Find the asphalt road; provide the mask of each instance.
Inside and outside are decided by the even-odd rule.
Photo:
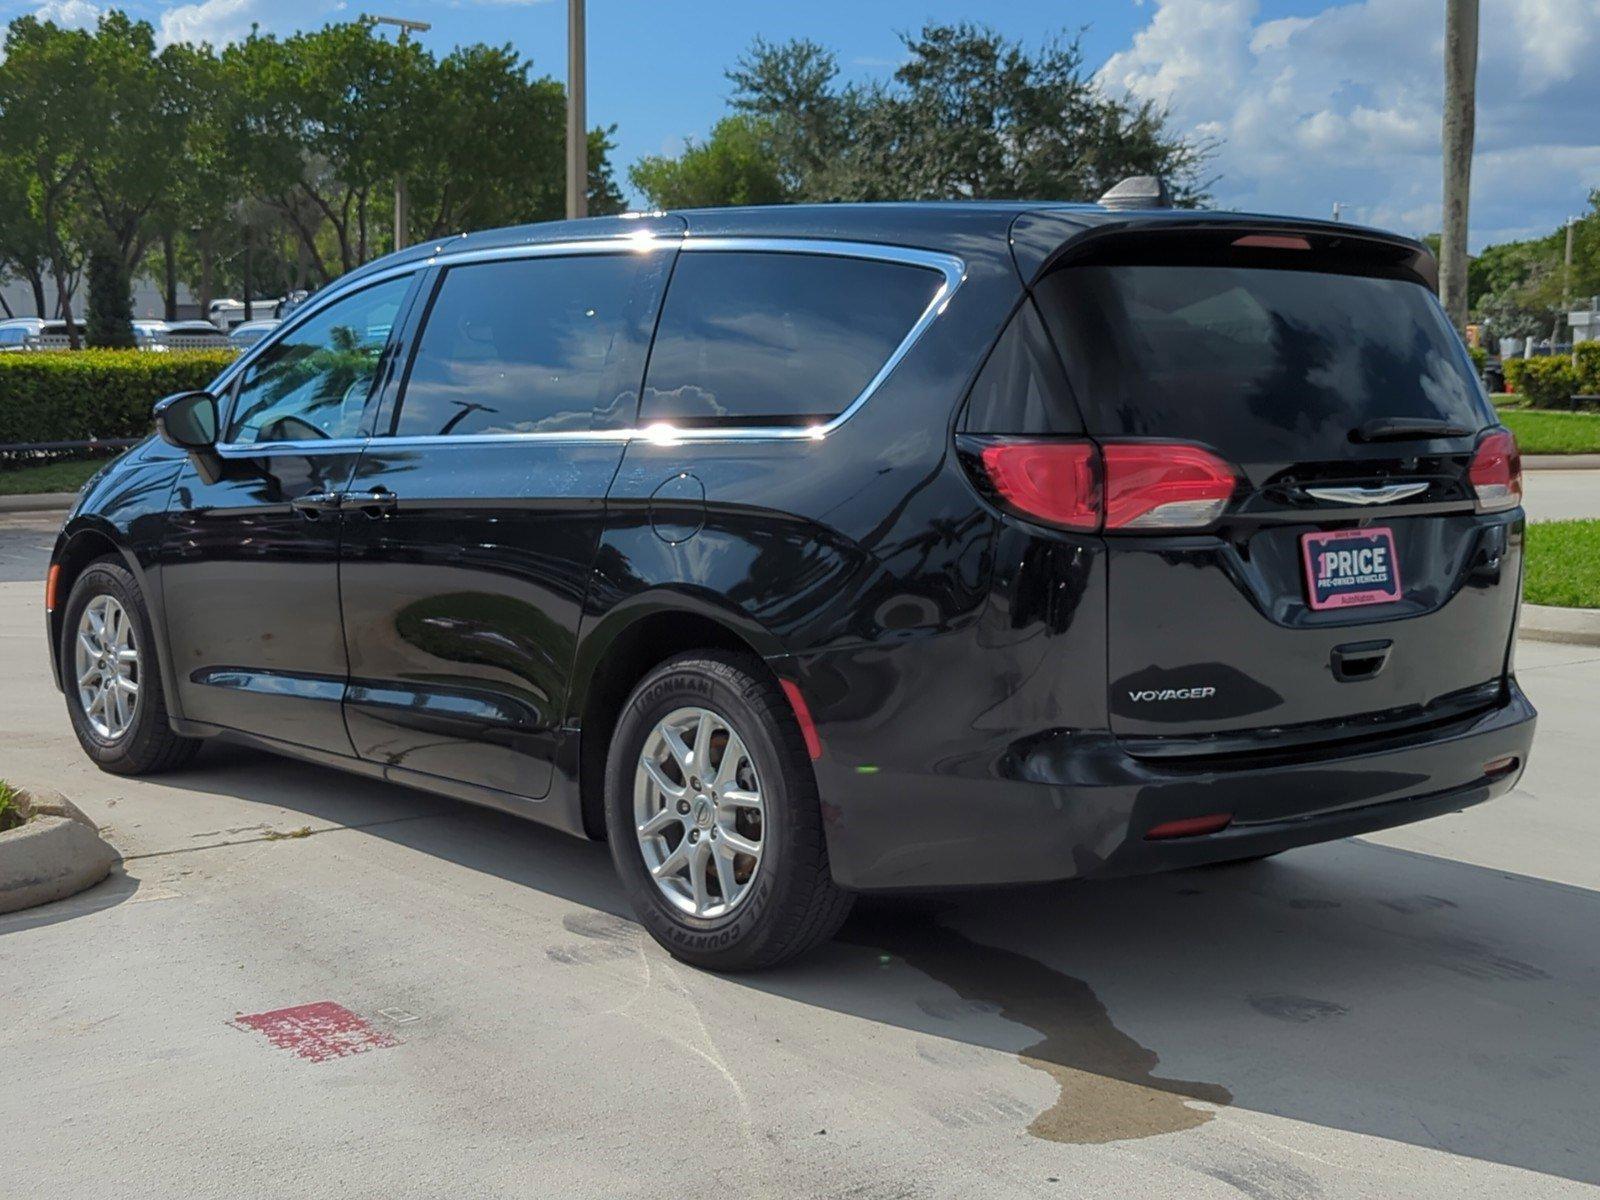
[[[777,973],[724,979],[675,965],[628,918],[604,849],[452,801],[215,745],[184,773],[138,782],[96,772],[79,753],[46,670],[34,554],[0,530],[0,561],[25,581],[0,584],[0,776],[58,785],[101,821],[127,861],[113,878],[77,899],[0,918],[0,1196],[219,1197],[645,1196],[710,1194],[807,1197],[1130,1196],[1331,1198],[1596,1195],[1600,1169],[1593,1105],[1600,1065],[1600,819],[1593,765],[1600,650],[1523,643],[1519,674],[1543,714],[1532,763],[1520,789],[1498,802],[1391,834],[1301,850],[1265,863],[1117,882],[863,904],[837,943]],[[257,1015],[321,1001],[343,1005],[365,1025],[280,1025]],[[364,1051],[315,1062],[303,1055],[328,1048]]]

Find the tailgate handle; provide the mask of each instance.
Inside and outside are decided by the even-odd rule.
[[[1353,643],[1335,647],[1331,653],[1330,664],[1335,679],[1344,682],[1358,681],[1372,678],[1379,674],[1386,664],[1392,645],[1392,638],[1375,641]]]

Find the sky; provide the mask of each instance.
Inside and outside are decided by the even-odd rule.
[[[588,0],[590,124],[616,124],[618,178],[626,185],[626,166],[645,154],[676,153],[686,137],[702,137],[724,110],[728,87],[723,72],[755,38],[809,37],[834,49],[848,79],[886,77],[904,56],[897,34],[931,21],[979,20],[1030,43],[1083,28],[1087,63],[1107,90],[1167,106],[1175,129],[1218,142],[1209,171],[1219,207],[1327,217],[1337,201],[1349,219],[1419,235],[1439,227],[1443,0],[1008,0],[1004,5],[942,0],[699,0],[674,4]],[[1586,207],[1600,180],[1600,0],[1483,0],[1471,246],[1546,234]],[[511,42],[543,74],[564,76],[566,4],[561,0],[210,0],[176,4],[135,0],[121,6],[154,24],[164,39],[223,42],[245,35],[253,23],[279,34],[371,11],[433,22],[423,39],[439,54],[464,41]],[[97,0],[0,1],[0,19],[34,11],[64,24],[93,23]]]

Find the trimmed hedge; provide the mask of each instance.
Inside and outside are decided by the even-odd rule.
[[[1510,390],[1525,396],[1531,408],[1566,408],[1577,388],[1577,376],[1566,354],[1528,359],[1508,359],[1503,365]]]
[[[1578,344],[1573,350],[1577,361],[1577,393],[1587,395],[1600,395],[1600,341],[1591,341]]]
[[[0,444],[142,437],[151,430],[151,409],[156,400],[173,392],[203,388],[235,357],[229,351],[189,351],[162,353],[132,350],[86,350],[76,351],[0,354]]]

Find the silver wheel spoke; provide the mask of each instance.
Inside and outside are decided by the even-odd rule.
[[[709,900],[707,885],[707,862],[709,855],[709,842],[701,841],[692,847],[689,857],[688,868],[694,911],[697,915],[703,914],[708,906]]]
[[[720,837],[724,845],[730,853],[747,855],[753,857],[759,858],[761,851],[760,845],[745,838],[741,835],[724,828],[721,832]]]
[[[659,882],[670,878],[685,866],[688,862],[690,845],[686,836],[673,851],[655,867],[651,871],[652,876]]]
[[[726,806],[735,808],[742,807],[760,809],[764,806],[761,798],[757,793],[734,789],[730,789],[720,793],[720,801]]]
[[[689,773],[692,760],[692,752],[677,731],[663,725],[659,731],[667,747],[686,779]]]
[[[725,842],[721,842],[713,856],[722,895],[726,898],[736,896],[740,890],[735,878],[733,855],[728,849]]]
[[[746,755],[742,740],[730,729],[728,741],[724,749],[721,761],[718,766],[714,782],[717,788],[724,789],[736,782],[738,768]]]
[[[637,831],[640,837],[652,837],[658,835],[675,824],[679,823],[680,817],[670,808],[663,808],[652,817],[637,826]]]
[[[686,793],[686,786],[674,783],[665,773],[659,764],[652,759],[641,760],[641,767],[650,777],[652,781],[662,794],[671,799],[675,800],[680,798]]]

